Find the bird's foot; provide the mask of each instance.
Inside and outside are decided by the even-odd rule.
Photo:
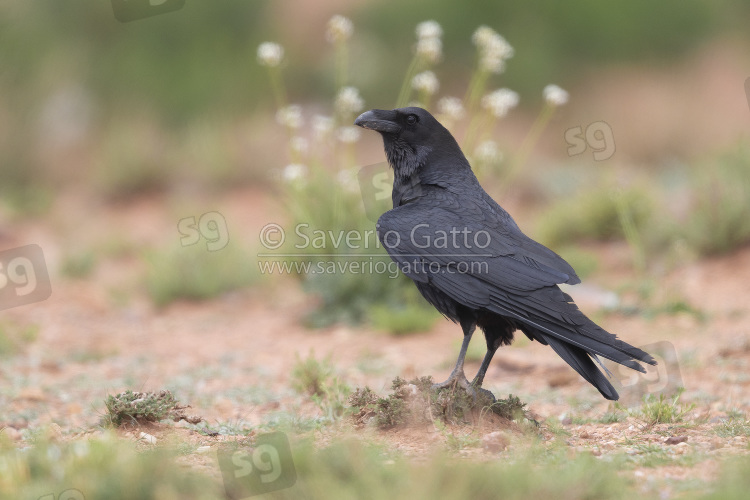
[[[433,390],[442,390],[446,389],[455,390],[460,388],[468,394],[474,401],[481,400],[489,400],[490,405],[496,401],[496,399],[490,391],[477,386],[473,383],[468,381],[463,372],[453,372],[449,378],[443,382],[431,385]]]
[[[466,390],[473,389],[470,384],[463,371],[455,371],[451,373],[448,379],[443,382],[433,384],[432,387],[433,390],[441,390],[451,388],[451,389],[460,387]]]
[[[486,389],[482,388],[478,388],[474,389],[476,390],[479,396],[479,398],[486,400],[489,404],[493,404],[497,401],[493,393],[490,391]]]
[[[490,391],[481,387],[483,381],[479,379],[478,375],[471,383],[471,385],[477,392],[481,399],[486,400],[490,404],[491,404],[497,401],[493,393]]]

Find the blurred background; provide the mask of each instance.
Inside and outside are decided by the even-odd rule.
[[[740,0],[635,0],[605,3],[589,0],[524,2],[474,1],[187,1],[181,10],[125,23],[116,21],[110,2],[41,0],[0,4],[0,250],[40,244],[53,288],[49,300],[0,311],[1,419],[23,437],[28,427],[56,421],[67,431],[94,423],[104,394],[127,388],[169,389],[217,421],[234,420],[238,430],[277,418],[279,410],[320,418],[302,391],[294,390],[292,370],[305,357],[327,360],[348,383],[384,388],[395,375],[447,375],[458,347],[459,331],[424,304],[408,280],[376,273],[263,272],[262,262],[299,263],[367,260],[327,240],[302,256],[268,257],[259,236],[268,223],[280,224],[291,236],[298,224],[325,231],[373,230],[359,168],[385,161],[379,135],[348,128],[360,110],[395,107],[401,92],[447,120],[488,190],[516,219],[527,234],[559,251],[576,268],[586,284],[571,291],[586,312],[635,345],[667,340],[679,348],[688,397],[711,406],[750,404],[737,373],[748,359],[725,362],[729,387],[708,376],[698,339],[710,334],[728,349],[750,335],[746,304],[750,233],[750,107],[744,85],[750,74],[750,3]],[[520,391],[543,412],[556,416],[573,399],[599,402],[595,391],[567,373],[554,354],[519,340],[488,374],[487,383],[501,392]],[[514,49],[500,73],[479,71],[482,50],[471,38],[482,24],[498,32]],[[415,57],[416,25],[429,19],[439,23],[440,55],[429,61]],[[494,114],[484,95],[505,87],[519,94],[518,105]],[[284,49],[279,65],[259,57],[260,44],[274,41]],[[551,106],[542,92],[551,83],[568,92],[567,104]],[[437,81],[411,91],[413,75],[429,69]],[[445,96],[457,97],[464,111],[452,115],[439,104]],[[328,21],[339,13],[352,21],[337,36]],[[547,383],[539,387],[518,375],[539,369]],[[470,363],[479,363],[483,343],[476,340]],[[300,241],[289,238],[279,255]],[[471,103],[471,88],[481,91]]]

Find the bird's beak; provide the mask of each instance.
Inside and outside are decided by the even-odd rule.
[[[373,109],[362,114],[354,121],[354,124],[361,127],[377,131],[381,133],[397,133],[401,128],[395,121],[396,115],[394,111]]]

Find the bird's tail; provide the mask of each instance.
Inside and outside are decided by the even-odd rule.
[[[538,336],[543,338],[556,353],[564,360],[586,380],[598,389],[602,396],[609,400],[618,400],[620,396],[604,374],[597,368],[589,354],[584,349],[564,342],[552,336],[544,334],[540,332],[535,332]]]

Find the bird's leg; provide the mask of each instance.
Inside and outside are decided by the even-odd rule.
[[[499,339],[495,339],[490,343],[488,343],[488,348],[479,370],[477,374],[471,383],[472,388],[482,394],[490,398],[493,402],[496,400],[494,396],[490,391],[481,388],[486,372],[495,353],[500,345]]]
[[[433,389],[442,389],[456,385],[462,387],[468,391],[474,393],[464,373],[464,361],[469,344],[475,329],[475,324],[461,321],[461,322],[464,333],[463,341],[455,367],[448,379],[441,383],[433,384]]]
[[[495,353],[498,347],[494,346],[489,348],[488,348],[479,370],[477,374],[473,380],[471,384],[476,388],[481,388],[486,372]]]

